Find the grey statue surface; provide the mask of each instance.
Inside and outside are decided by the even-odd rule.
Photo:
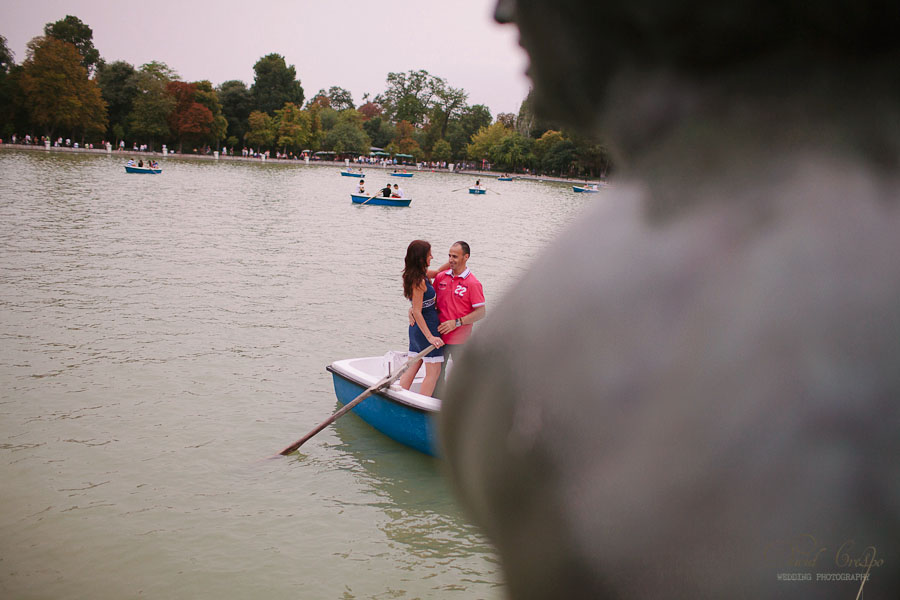
[[[869,1],[690,3],[499,0],[496,18],[517,25],[528,54],[538,108],[550,116],[606,137],[616,150],[619,175],[593,206],[552,245],[488,316],[460,359],[442,411],[441,433],[448,470],[463,503],[499,550],[511,598],[785,598],[900,599],[900,76],[900,4]]]

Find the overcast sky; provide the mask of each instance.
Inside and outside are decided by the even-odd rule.
[[[494,116],[503,111],[516,113],[529,88],[526,53],[518,46],[515,27],[495,24],[491,17],[495,0],[455,0],[440,3],[429,0],[215,0],[0,0],[0,35],[5,36],[18,65],[25,59],[27,41],[42,34],[44,25],[73,14],[93,29],[93,42],[105,61],[125,60],[137,67],[153,60],[164,62],[186,81],[209,79],[215,86],[233,78],[253,84],[253,66],[260,57],[273,52],[283,55],[289,65],[294,65],[308,100],[320,89],[336,85],[349,90],[358,105],[366,92],[374,95],[385,90],[387,73],[423,69],[470,93],[468,104],[486,104]]]

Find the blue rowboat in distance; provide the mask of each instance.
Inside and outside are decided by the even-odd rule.
[[[573,186],[574,192],[581,193],[597,193],[600,191],[598,187],[582,186]]]
[[[147,167],[142,167],[130,166],[126,165],[125,167],[126,173],[145,174],[159,174],[163,171],[160,167],[155,169]]]
[[[470,188],[469,189],[469,193],[472,194],[486,194],[486,188],[472,187]]]
[[[365,175],[361,172],[355,172],[347,170],[340,170],[341,176],[352,177],[361,178]]]
[[[497,181],[513,181],[514,177],[497,177]]]
[[[417,375],[410,390],[403,390],[396,381],[391,387],[377,391],[354,407],[352,411],[378,431],[398,442],[431,456],[437,456],[436,418],[441,406],[440,399],[422,395],[416,392],[424,376],[424,364]],[[344,406],[386,376],[393,373],[406,362],[406,352],[391,351],[384,356],[380,356],[339,360],[325,368],[332,373],[335,392],[339,402]]]
[[[410,179],[413,175],[413,173],[401,172],[394,172],[390,173],[391,176],[400,177],[410,177]]]
[[[411,198],[396,198],[380,196],[371,197],[371,196],[355,194],[351,194],[352,203],[359,204],[385,206],[408,207],[411,202]]]

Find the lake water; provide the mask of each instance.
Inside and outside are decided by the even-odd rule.
[[[163,175],[126,175],[122,156],[3,150],[0,162],[0,597],[20,599],[208,598],[212,599],[503,598],[501,575],[495,552],[459,509],[441,473],[441,463],[384,438],[353,415],[342,418],[288,458],[266,459],[313,427],[338,407],[326,365],[337,359],[377,355],[406,346],[406,310],[400,279],[406,245],[416,237],[431,240],[437,267],[454,241],[465,238],[474,250],[469,265],[483,283],[489,312],[547,243],[602,194],[574,194],[568,184],[487,181],[490,192],[478,196],[455,190],[474,183],[468,175],[418,172],[410,179],[389,177],[384,170],[367,169],[368,189],[398,182],[413,199],[410,209],[352,205],[349,197],[359,180],[340,176],[336,166],[162,159]]]

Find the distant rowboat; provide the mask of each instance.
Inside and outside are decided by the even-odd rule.
[[[365,175],[361,172],[354,172],[346,170],[340,170],[341,176],[354,177],[361,178]]]
[[[486,194],[486,188],[472,187],[473,188],[469,188],[469,193],[472,194]]]
[[[513,181],[514,177],[497,177],[497,181]]]
[[[160,174],[163,170],[160,168],[138,167],[125,165],[126,173],[145,174]]]
[[[601,190],[595,187],[577,186],[573,186],[574,192],[581,193],[597,193]]]
[[[385,206],[408,207],[411,202],[411,198],[398,198],[379,196],[372,197],[365,195],[351,194],[352,203],[359,204]]]
[[[400,172],[393,172],[389,174],[392,176],[399,177],[412,177],[414,173]]]

